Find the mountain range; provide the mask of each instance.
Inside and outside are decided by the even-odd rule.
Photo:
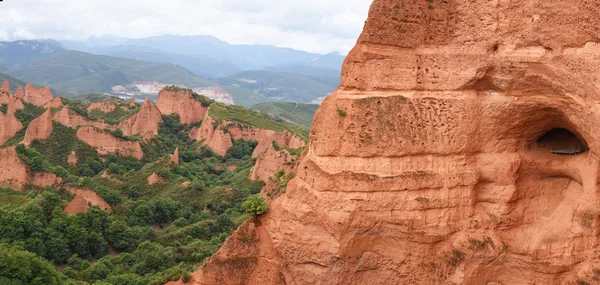
[[[60,91],[63,97],[97,92],[123,96],[154,97],[162,86],[175,85],[193,89],[217,100],[249,107],[261,102],[280,101],[301,102],[305,103],[318,102],[338,86],[340,69],[344,56],[334,53],[325,55],[265,45],[232,45],[211,36],[181,36],[166,35],[139,39],[131,39],[111,37],[93,38],[81,42],[46,40],[0,42],[0,72],[21,80],[49,86]]]

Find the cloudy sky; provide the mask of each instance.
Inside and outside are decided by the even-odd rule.
[[[336,52],[347,53],[352,47],[361,31],[372,0],[4,0],[0,5],[0,40],[32,39],[41,38],[80,40],[89,37],[107,35],[136,38],[165,34],[188,35],[212,35],[231,43],[248,44],[263,44],[287,47],[321,53]]]

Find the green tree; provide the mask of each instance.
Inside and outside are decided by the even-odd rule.
[[[248,214],[256,215],[260,215],[266,213],[268,209],[268,205],[266,202],[264,197],[263,197],[259,194],[255,194],[250,196],[249,196],[245,202],[242,205],[243,210]]]
[[[63,284],[58,274],[53,266],[42,258],[35,255],[35,254],[7,247],[4,245],[0,245],[0,284],[18,284],[41,285],[56,285]]]

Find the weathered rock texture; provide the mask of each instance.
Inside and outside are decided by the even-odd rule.
[[[50,88],[46,86],[38,90],[33,86],[31,84],[27,84],[25,88],[25,95],[24,100],[29,103],[39,106],[43,106],[47,103],[53,99],[53,97],[51,93]]]
[[[41,187],[51,186],[61,182],[62,180],[54,174],[41,172],[31,173],[26,164],[21,161],[16,152],[16,148],[14,146],[0,149],[0,187],[7,187],[22,191],[25,185],[29,184]]]
[[[155,137],[158,133],[160,123],[163,122],[161,113],[155,105],[146,98],[139,111],[120,122],[118,127],[122,130],[124,135],[129,136],[139,134],[146,140]]]
[[[24,141],[23,142],[25,146],[29,147],[32,142],[36,139],[41,140],[47,139],[51,134],[53,130],[53,123],[51,111],[50,109],[47,109],[42,115],[30,122],[25,133]]]
[[[24,106],[21,100],[11,95],[5,93],[0,95],[0,104],[6,104],[6,113],[0,111],[0,145],[3,145],[9,140],[17,134],[23,127],[22,123],[15,117],[15,111],[24,108]]]
[[[64,212],[67,214],[72,215],[76,214],[80,212],[86,212],[92,206],[97,206],[101,209],[105,211],[110,211],[111,209],[110,205],[98,195],[98,194],[91,190],[83,188],[77,188],[67,187],[68,192],[75,196],[71,202],[65,207]]]
[[[76,134],[77,138],[93,147],[101,154],[118,154],[124,156],[132,156],[137,159],[140,159],[144,156],[139,141],[129,141],[117,138],[111,134],[97,129],[92,126],[79,127]]]
[[[79,126],[93,126],[100,129],[109,128],[109,124],[108,124],[102,120],[89,120],[85,117],[76,112],[68,106],[64,106],[60,111],[54,114],[53,120],[58,122],[64,125],[72,128],[76,128]]]
[[[24,92],[22,87],[18,87],[15,92],[15,95],[18,99],[19,98],[23,99],[24,97]]]
[[[4,81],[1,86],[0,89],[1,89],[7,92],[10,92],[10,85],[8,81]]]
[[[100,102],[94,102],[89,105],[87,109],[88,112],[92,112],[90,111],[97,109],[105,113],[108,113],[113,111],[116,109],[117,105],[114,101],[104,101]]]
[[[252,170],[250,175],[250,179],[255,180],[261,180],[265,182],[265,183],[269,183],[269,178],[274,174],[281,169],[284,169],[285,173],[289,173],[293,167],[292,165],[293,157],[287,150],[283,150],[277,151],[271,144],[264,153],[260,154]]]
[[[258,144],[253,153],[253,157],[257,157],[275,142],[280,146],[294,148],[299,148],[304,146],[305,142],[297,136],[288,131],[280,132],[245,126],[231,122],[224,121],[219,124],[211,117],[207,113],[201,125],[193,129],[189,134],[190,138],[200,141],[204,141],[204,145],[209,146],[216,154],[225,155],[227,151],[233,144],[233,140],[243,139],[248,140],[256,140]]]
[[[176,92],[170,91],[163,89],[159,93],[156,105],[162,114],[166,115],[177,114],[179,115],[181,123],[186,124],[190,124],[198,122],[202,120],[207,112],[207,107],[203,106],[198,100],[194,99],[191,92],[183,90]]]
[[[150,185],[161,184],[165,182],[164,178],[163,178],[160,176],[155,172],[154,172],[149,176],[147,178],[147,183]]]
[[[363,33],[345,61],[341,87],[324,101],[316,115],[307,152],[285,194],[272,203],[268,214],[253,223],[245,223],[193,277],[193,284],[592,284],[600,267],[599,242],[599,179],[600,117],[600,1],[573,0],[487,1],[448,0],[420,1],[376,0],[372,5]],[[553,128],[567,128],[589,147],[589,151],[573,156],[554,155],[539,146],[537,140]]]
[[[170,163],[172,163],[176,165],[179,165],[179,150],[177,146],[173,154],[170,155]]]
[[[54,97],[54,98],[43,105],[44,108],[59,108],[63,105],[61,97]]]

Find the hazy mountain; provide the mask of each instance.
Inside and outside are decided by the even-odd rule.
[[[249,90],[254,93],[263,95],[267,101],[309,102],[317,101],[335,90],[339,84],[339,78],[306,76],[301,74],[295,73],[276,72],[263,70],[264,71],[244,71],[228,77],[216,80],[220,85],[227,86],[234,86]]]
[[[260,70],[268,67],[284,65],[293,66],[305,66],[340,70],[345,56],[335,53],[325,55],[310,53],[289,48],[284,48],[265,45],[233,45],[212,36],[185,36],[163,35],[138,39],[132,39],[109,37],[91,38],[83,42],[63,42],[66,48],[89,52],[106,52],[107,48],[118,46],[129,46],[139,48],[152,48],[155,52],[159,50],[171,54],[190,56],[204,60],[209,59],[226,64],[232,64],[243,70]],[[166,59],[158,60],[155,56],[154,61],[177,63]],[[186,65],[182,65],[191,70],[197,69]],[[210,71],[203,71],[203,74],[211,74]]]

